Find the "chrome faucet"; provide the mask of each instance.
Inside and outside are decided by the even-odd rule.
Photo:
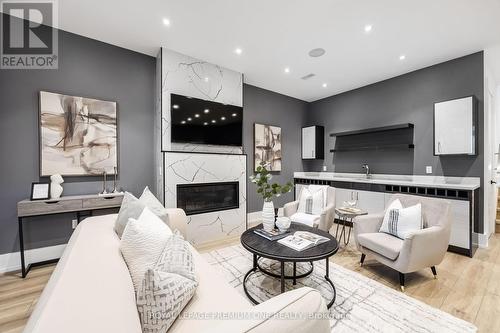
[[[362,164],[362,169],[366,170],[365,171],[365,174],[366,178],[370,178],[371,174],[370,176],[370,168],[368,164],[366,163],[364,164]]]

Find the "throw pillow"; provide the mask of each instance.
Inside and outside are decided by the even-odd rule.
[[[175,273],[184,276],[184,277],[192,280],[196,280],[192,253],[188,244],[177,231],[175,234],[171,235],[167,242],[163,251],[159,258],[155,268],[165,272]]]
[[[136,291],[140,288],[145,273],[147,269],[153,267],[157,262],[168,240],[172,233],[169,227],[159,218],[147,208],[144,208],[143,213],[140,215],[138,220],[131,218],[125,227],[120,243],[120,250],[127,265]]]
[[[386,224],[383,223],[380,229],[380,232],[388,233],[399,238],[404,239],[408,237],[413,231],[421,230],[423,226],[422,222],[421,203],[413,206],[405,208],[398,209],[396,208],[388,209],[388,219]]]
[[[137,307],[142,327],[143,333],[164,333],[168,330],[184,308],[192,298],[196,290],[197,282],[178,274],[166,272],[155,269],[148,269],[145,274],[141,289],[137,292]]]
[[[161,219],[166,223],[168,224],[168,214],[167,210],[155,196],[149,189],[148,187],[145,187],[142,194],[139,199],[140,201]]]
[[[119,237],[122,237],[123,232],[128,222],[129,218],[137,219],[141,214],[145,206],[146,205],[129,192],[125,192],[119,212],[114,227],[115,232],[117,233]]]
[[[318,215],[322,213],[324,206],[325,201],[324,198],[325,197],[324,188],[315,188],[311,189],[310,187],[303,187],[300,196],[299,201],[298,212],[301,213]]]
[[[126,192],[121,205],[120,209],[114,228],[119,237],[121,237],[129,218],[137,219],[145,207],[147,207],[161,219],[164,223],[168,224],[168,211],[151,192],[147,186],[138,200],[132,193]]]

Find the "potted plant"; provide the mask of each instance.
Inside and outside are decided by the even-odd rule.
[[[257,168],[255,174],[250,176],[250,180],[257,185],[257,193],[263,197],[264,201],[262,215],[263,226],[264,230],[269,231],[273,230],[275,225],[275,220],[274,205],[272,199],[280,196],[291,191],[293,187],[293,183],[289,182],[284,185],[282,185],[275,183],[270,184],[269,182],[272,178],[271,172],[266,167],[270,164],[262,163]]]

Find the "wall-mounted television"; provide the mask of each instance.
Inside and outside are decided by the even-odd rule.
[[[238,106],[224,104],[175,94],[171,94],[171,100],[170,98],[172,128],[171,133],[171,141],[175,143],[186,143],[233,146],[242,146],[243,108]]]

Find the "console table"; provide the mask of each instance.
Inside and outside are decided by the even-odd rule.
[[[79,224],[82,211],[91,213],[95,210],[120,208],[124,193],[112,194],[103,195],[89,195],[67,196],[56,199],[40,200],[32,201],[28,199],[17,202],[17,209],[21,262],[22,277],[25,278],[31,267],[42,265],[55,262],[60,259],[49,260],[35,263],[30,263],[26,268],[25,261],[23,230],[23,224],[26,217],[34,217],[48,215],[52,215],[68,213],[76,213],[77,221]]]

